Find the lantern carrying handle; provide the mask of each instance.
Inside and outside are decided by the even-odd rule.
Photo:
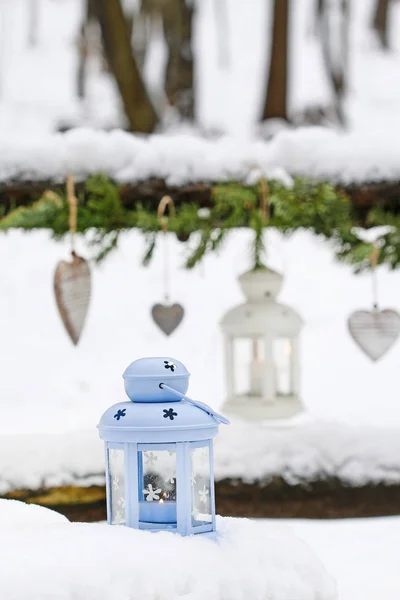
[[[159,386],[162,389],[166,389],[174,395],[180,399],[184,399],[195,406],[207,413],[211,416],[215,418],[217,422],[225,424],[230,424],[230,421],[225,417],[214,411],[211,407],[204,403],[196,401],[181,393],[167,385],[161,382]]]

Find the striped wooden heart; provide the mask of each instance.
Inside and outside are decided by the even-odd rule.
[[[391,347],[397,339],[400,333],[400,316],[398,312],[394,310],[388,309],[380,311],[376,309],[372,311],[360,310],[351,314],[348,320],[348,327],[350,334],[356,343],[365,354],[373,361],[379,360]]]

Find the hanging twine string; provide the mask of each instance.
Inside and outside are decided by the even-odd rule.
[[[165,214],[165,211],[168,205],[169,208],[169,216],[174,217],[175,215],[175,207],[173,199],[169,196],[163,196],[159,204],[157,212],[157,216],[160,222],[162,230],[166,232],[168,228],[168,218]]]
[[[263,177],[260,180],[259,206],[263,220],[263,223],[266,224],[270,217],[269,191],[269,187],[267,179]]]
[[[372,289],[373,303],[373,307],[376,311],[378,308],[377,281],[376,267],[378,263],[381,250],[376,244],[374,246],[369,258],[370,259],[372,278]]]
[[[167,205],[169,209],[169,216],[174,217],[175,215],[175,206],[173,200],[170,196],[164,196],[161,200],[158,207],[157,214],[161,227],[162,231],[166,234],[168,230],[168,216],[165,216]],[[170,301],[169,260],[168,251],[168,240],[165,234],[163,238],[164,249],[163,254],[163,276],[164,298],[167,303]]]
[[[74,257],[75,254],[75,236],[77,228],[77,208],[78,202],[77,198],[75,194],[75,180],[72,175],[68,175],[67,178],[66,185],[67,199],[69,207],[69,224],[70,232],[71,248],[71,252]]]

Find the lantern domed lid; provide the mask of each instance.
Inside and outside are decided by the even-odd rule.
[[[294,309],[276,301],[276,297],[282,286],[283,279],[282,275],[266,267],[261,267],[242,274],[239,278],[239,282],[247,301],[229,310],[219,323],[225,332],[234,336],[252,337],[262,335],[268,335],[276,338],[284,336],[292,337],[298,335],[303,325],[302,319]]]
[[[275,299],[281,290],[283,282],[283,276],[279,273],[267,267],[262,266],[243,273],[239,278],[239,284],[247,300],[254,302],[261,301],[268,299]]]
[[[124,383],[126,392],[131,401],[136,402],[164,402],[179,401],[180,398],[170,393],[167,388],[162,389],[162,384],[165,384],[183,395],[187,392],[190,374],[184,365],[179,361],[170,357],[147,357],[136,360],[129,365],[123,374]]]
[[[135,360],[124,370],[123,377],[125,380],[135,378],[161,378],[176,378],[182,376],[189,376],[190,374],[183,363],[182,363],[176,359],[168,357],[148,357]]]
[[[101,418],[98,426],[101,438],[106,441],[150,443],[188,441],[195,441],[209,439],[215,436],[218,431],[218,422],[214,417],[186,400],[175,402],[156,402],[152,403],[122,402],[116,404],[107,409]]]

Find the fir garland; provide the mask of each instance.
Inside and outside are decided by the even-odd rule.
[[[209,209],[201,209],[195,204],[183,204],[177,207],[175,215],[168,218],[168,230],[184,241],[188,240],[192,233],[197,232],[196,241],[186,259],[186,268],[192,268],[209,252],[218,250],[231,230],[240,227],[248,227],[254,231],[253,252],[254,267],[262,266],[264,251],[264,230],[271,226],[288,235],[299,228],[306,229],[331,241],[339,259],[354,265],[357,271],[368,268],[372,245],[361,242],[353,232],[353,227],[359,225],[353,216],[348,196],[328,183],[319,183],[297,178],[291,188],[285,187],[281,182],[270,181],[250,186],[237,182],[216,184],[213,189],[213,206]],[[139,204],[131,208],[126,208],[121,200],[120,186],[103,175],[96,175],[87,180],[78,196],[77,234],[83,235],[88,245],[93,248],[95,261],[101,261],[117,246],[119,234],[134,227],[144,232],[147,245],[143,263],[148,264],[156,247],[158,235],[161,231],[161,225],[156,214]],[[51,230],[55,239],[63,238],[69,232],[68,215],[68,204],[63,195],[48,191],[33,205],[13,210],[0,220],[0,231],[6,231],[12,228],[21,228],[27,231],[41,228]],[[393,269],[400,265],[400,218],[377,209],[369,212],[368,225],[391,225],[394,229],[382,237],[382,246],[378,262],[387,264]],[[262,205],[266,199],[268,203],[268,211]],[[267,190],[267,198],[261,196]]]

